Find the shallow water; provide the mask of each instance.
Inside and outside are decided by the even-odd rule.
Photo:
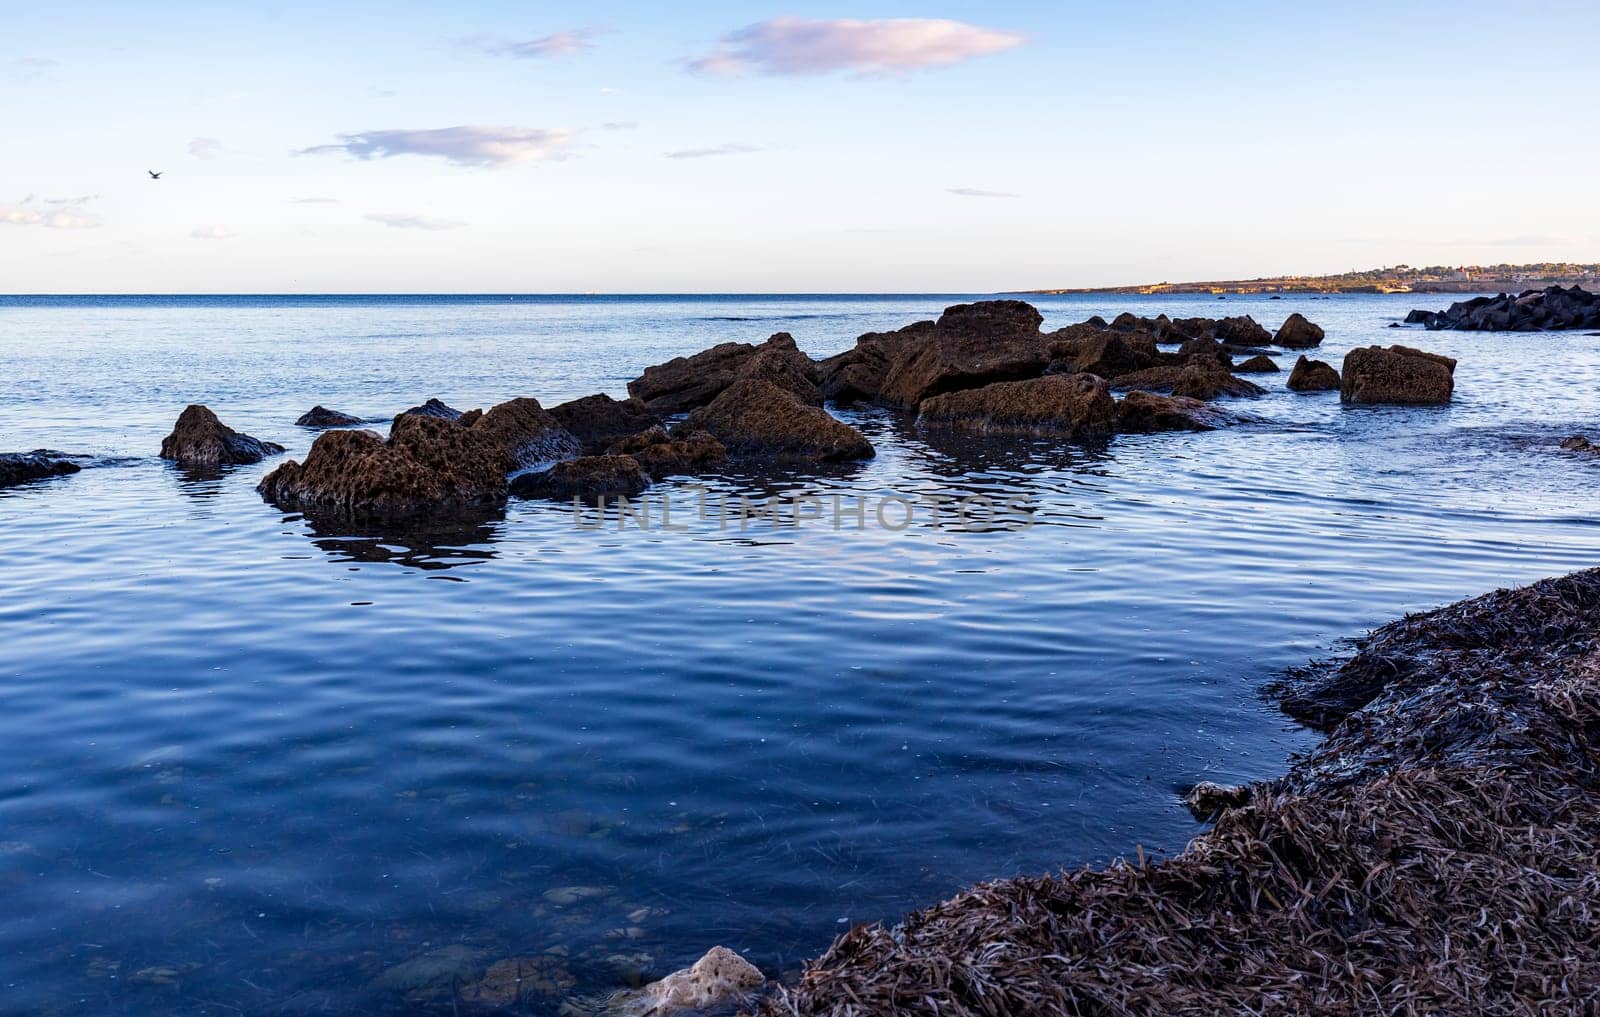
[[[1402,612],[1597,563],[1593,492],[1600,464],[1554,449],[1564,435],[1596,427],[1600,338],[1400,332],[1384,326],[1434,298],[1040,298],[1049,328],[1101,313],[1252,314],[1272,327],[1296,309],[1328,328],[1324,360],[1366,343],[1404,341],[1461,358],[1453,407],[1341,409],[1336,394],[1293,395],[1269,374],[1270,395],[1241,404],[1261,422],[1216,434],[1123,436],[1093,445],[920,437],[892,413],[843,413],[875,441],[877,460],[819,477],[713,477],[712,492],[1025,497],[1039,506],[1030,530],[878,527],[729,527],[693,517],[694,491],[660,484],[686,530],[580,529],[564,506],[514,502],[502,517],[427,533],[345,532],[272,509],[252,489],[273,463],[192,477],[152,456],[183,404],[203,400],[233,426],[303,453],[313,437],[291,424],[313,402],[379,418],[433,395],[465,409],[531,393],[549,404],[600,389],[619,395],[642,366],[720,342],[788,330],[815,356],[847,348],[858,334],[933,316],[956,297],[0,300],[0,451],[49,446],[99,457],[84,473],[0,492],[0,893],[0,1010],[9,1013],[450,1013],[462,986],[495,959],[557,951],[564,991],[595,992],[666,972],[722,942],[774,973],[791,970],[852,922],[893,917],[979,879],[1178,849],[1199,830],[1175,798],[1186,782],[1269,777],[1310,740],[1257,698],[1262,681]]]

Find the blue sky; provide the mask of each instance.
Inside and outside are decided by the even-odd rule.
[[[444,291],[966,291],[1330,271],[1394,264],[1600,259],[1600,211],[1593,183],[1600,153],[1592,105],[1600,90],[1590,4],[1232,4],[922,3],[735,5],[469,3],[63,4],[7,10],[0,35],[0,289],[13,292]]]

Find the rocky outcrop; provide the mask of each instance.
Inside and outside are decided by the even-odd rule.
[[[884,378],[892,365],[909,351],[937,334],[937,324],[932,321],[923,321],[891,333],[868,333],[858,338],[855,347],[820,362],[818,366],[820,388],[826,401],[844,406],[876,400],[882,388]]]
[[[62,453],[44,449],[39,449],[31,452],[21,453],[0,453],[0,488],[13,486],[34,480],[79,472],[81,467]]]
[[[354,517],[390,519],[500,505],[505,499],[510,458],[503,444],[458,423],[423,414],[405,414],[395,420],[388,441],[369,430],[329,430],[317,438],[303,463],[291,460],[269,474],[257,488],[266,499],[286,509],[337,513]]]
[[[1319,346],[1325,337],[1324,330],[1297,312],[1289,316],[1273,338],[1274,344],[1288,348],[1309,348]]]
[[[1264,346],[1272,342],[1272,335],[1249,315],[1220,319],[1215,325],[1211,333],[1211,337],[1222,343],[1248,347]]]
[[[1342,402],[1354,404],[1440,405],[1450,403],[1453,391],[1453,372],[1457,362],[1453,359],[1399,345],[1386,348],[1374,346],[1352,350],[1346,355],[1340,373]]]
[[[1275,373],[1280,371],[1280,367],[1269,355],[1260,354],[1249,358],[1233,366],[1232,371],[1237,374],[1252,373]]]
[[[993,383],[983,387],[944,394],[922,401],[918,424],[933,426],[945,426],[987,433],[1030,433],[1053,432],[1069,435],[1108,434],[1116,428],[1117,410],[1106,380],[1094,374],[1079,373],[1067,375],[1058,374],[1020,381]]]
[[[744,379],[727,388],[712,403],[691,413],[686,422],[687,428],[705,430],[722,442],[730,454],[792,460],[833,462],[871,458],[875,453],[870,443],[858,431],[831,416],[820,407],[807,404],[791,392],[763,379]]]
[[[1144,333],[1130,333],[1099,329],[1086,325],[1074,325],[1049,335],[1046,351],[1049,359],[1048,371],[1060,374],[1089,373],[1108,379],[1158,365],[1167,356],[1158,352],[1154,338]]]
[[[677,971],[640,989],[620,993],[611,1000],[606,1012],[611,1017],[668,1017],[680,1013],[691,1013],[733,1005],[766,983],[761,971],[729,948],[717,946],[688,968]]]
[[[678,475],[694,476],[721,465],[727,458],[726,448],[709,432],[681,427],[671,435],[662,427],[656,426],[646,431],[625,438],[610,447],[609,454],[632,456],[652,479]]]
[[[284,452],[283,446],[236,432],[222,423],[213,412],[203,405],[190,405],[180,415],[172,432],[161,442],[160,457],[191,467],[210,467],[256,463],[268,456]]]
[[[579,440],[586,454],[598,454],[625,437],[643,432],[660,423],[659,417],[647,409],[641,399],[617,400],[604,393],[579,398],[550,408],[549,412],[559,424]]]
[[[1305,355],[1300,355],[1297,360],[1287,381],[1287,387],[1291,390],[1299,392],[1320,391],[1335,391],[1340,389],[1341,383],[1339,372],[1326,362],[1308,359]]]
[[[294,421],[297,426],[320,429],[352,426],[364,423],[362,419],[346,413],[329,409],[319,404]]]
[[[1562,440],[1560,447],[1564,450],[1586,453],[1600,453],[1600,446],[1590,441],[1585,435],[1574,435]]]
[[[1542,290],[1529,290],[1517,295],[1500,294],[1494,297],[1480,297],[1455,303],[1443,311],[1412,310],[1405,320],[1409,324],[1422,324],[1431,330],[1534,331],[1600,328],[1600,294],[1591,294],[1579,286],[1565,287],[1555,285]]]
[[[1145,391],[1130,391],[1117,405],[1117,425],[1119,430],[1128,432],[1191,431],[1215,430],[1238,422],[1238,418],[1224,410],[1201,400],[1178,396],[1164,396]]]
[[[797,348],[793,337],[786,333],[777,333],[760,346],[744,343],[724,343],[688,357],[681,357],[645,369],[640,377],[628,383],[629,396],[639,399],[650,412],[657,414],[679,413],[708,405],[733,383],[748,378],[759,378],[789,391],[803,402],[820,405],[822,398],[817,382],[817,366]]]
[[[649,481],[637,460],[628,455],[600,455],[559,462],[546,471],[517,474],[510,482],[511,493],[524,498],[541,498],[562,501],[578,500],[591,504],[606,500],[634,496],[647,489]]]
[[[410,408],[396,415],[396,419],[405,415],[415,415],[426,416],[444,420],[457,421],[463,416],[462,412],[447,405],[437,398],[429,398],[425,403]]]
[[[578,456],[582,451],[580,442],[533,398],[517,398],[495,406],[471,424],[471,430],[497,444],[505,450],[512,469],[522,469],[541,463]]]
[[[1266,391],[1252,382],[1234,375],[1217,360],[1202,355],[1191,357],[1184,365],[1156,367],[1121,376],[1114,380],[1113,388],[1169,392],[1174,395],[1201,400],[1210,400],[1225,396],[1259,396]]]

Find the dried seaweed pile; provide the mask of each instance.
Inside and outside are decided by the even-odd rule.
[[[1261,785],[1174,859],[987,884],[911,916],[900,927],[862,926],[844,935],[793,985],[761,1003],[765,1015],[1350,1013],[1371,1014],[1586,1014],[1600,985],[1600,569],[1467,601],[1383,627],[1347,662],[1298,674],[1280,691],[1288,708],[1329,728],[1328,739],[1281,780]]]

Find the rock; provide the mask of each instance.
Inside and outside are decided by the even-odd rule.
[[[1203,356],[1191,357],[1184,365],[1157,367],[1118,377],[1113,383],[1113,388],[1167,391],[1174,395],[1208,401],[1223,396],[1260,396],[1266,390],[1252,382],[1231,374],[1221,363]]]
[[[1453,392],[1453,371],[1456,363],[1453,359],[1402,346],[1380,347],[1373,346],[1351,350],[1346,354],[1341,371],[1341,398],[1344,403],[1361,404],[1440,405],[1449,403]]]
[[[1297,312],[1290,315],[1272,339],[1273,344],[1287,348],[1310,348],[1320,345],[1325,336],[1324,330]]]
[[[1534,331],[1600,327],[1600,295],[1590,293],[1578,286],[1566,287],[1554,285],[1542,290],[1530,290],[1516,296],[1504,294],[1456,302],[1444,311],[1413,310],[1407,317],[1407,323],[1423,324],[1430,329],[1509,331]]]
[[[380,991],[427,994],[447,992],[457,983],[470,979],[477,969],[477,956],[474,950],[462,944],[452,944],[424,953],[387,969],[372,981],[372,987]]]
[[[1121,333],[1077,325],[1052,333],[1048,338],[1047,352],[1050,372],[1059,374],[1090,373],[1108,379],[1154,366],[1160,357],[1153,337],[1142,333]]]
[[[44,449],[39,449],[31,452],[21,453],[0,453],[0,488],[8,487],[43,478],[72,474],[80,471],[81,467],[72,461],[62,453]]]
[[[291,459],[267,476],[257,488],[267,500],[287,509],[336,512],[355,517],[399,518],[437,512],[499,506],[505,499],[510,458],[504,446],[470,428],[431,415],[406,413],[396,419],[387,442],[370,430],[330,430],[316,438],[303,465]]]
[[[582,397],[550,408],[549,412],[559,424],[579,440],[586,454],[596,454],[602,452],[621,439],[647,430],[659,424],[659,417],[648,410],[642,400],[631,398],[619,401],[604,393]]]
[[[670,436],[661,426],[625,438],[610,447],[609,454],[632,456],[652,479],[676,475],[693,476],[721,465],[727,458],[726,447],[707,431],[681,428]]]
[[[459,421],[463,415],[461,411],[455,409],[435,398],[430,398],[424,403],[406,410],[396,415],[396,419],[405,415],[418,415],[453,421]]]
[[[1249,373],[1275,373],[1280,370],[1279,366],[1271,357],[1264,354],[1258,354],[1232,367],[1233,372],[1238,374]]]
[[[1270,333],[1249,315],[1221,319],[1215,324],[1211,336],[1222,343],[1244,346],[1265,346],[1273,341]]]
[[[677,971],[634,992],[619,994],[612,1004],[614,1013],[634,1017],[668,1015],[678,1011],[693,1011],[732,1003],[764,985],[765,979],[760,970],[730,949],[718,945],[688,968]]]
[[[1322,361],[1310,360],[1303,354],[1298,357],[1287,381],[1287,388],[1298,392],[1339,390],[1341,383],[1339,372],[1330,365]]]
[[[506,1007],[518,1005],[534,997],[560,997],[576,986],[577,981],[567,966],[557,956],[542,956],[506,958],[491,965],[481,978],[462,987],[459,995],[464,1002]]]
[[[818,366],[820,387],[825,400],[840,405],[851,405],[858,402],[876,400],[882,388],[883,380],[893,363],[913,348],[938,334],[937,323],[930,321],[922,321],[892,333],[869,333],[859,337],[854,348],[822,361]]]
[[[760,378],[787,390],[804,402],[821,405],[822,396],[817,384],[817,366],[798,350],[791,335],[778,332],[760,347],[745,343],[724,343],[688,357],[681,357],[645,369],[640,377],[627,383],[630,395],[641,400],[649,411],[658,414],[678,413],[708,405],[734,382],[747,378]]]
[[[1580,435],[1574,435],[1563,440],[1560,447],[1565,450],[1589,453],[1600,452],[1600,447],[1591,442],[1587,437]]]
[[[162,442],[160,457],[193,467],[212,467],[231,464],[249,464],[258,462],[267,456],[284,452],[283,446],[239,433],[222,424],[213,412],[203,405],[190,405],[180,415],[172,432]]]
[[[1055,374],[1021,381],[993,383],[983,387],[944,394],[922,401],[918,424],[948,426],[987,433],[1028,433],[1057,432],[1072,435],[1109,433],[1116,428],[1117,408],[1106,381],[1093,373]]]
[[[571,885],[552,888],[543,893],[544,899],[555,906],[564,907],[584,901],[602,899],[614,892],[614,887],[606,885]]]
[[[1217,320],[1203,317],[1176,319],[1171,322],[1170,334],[1172,338],[1209,338],[1213,337],[1218,325]]]
[[[1185,803],[1197,820],[1204,821],[1213,819],[1226,809],[1242,806],[1249,801],[1250,791],[1249,786],[1225,785],[1202,780],[1189,789],[1184,796]]]
[[[294,421],[297,426],[320,429],[351,426],[363,423],[362,419],[352,415],[329,409],[319,404]]]
[[[729,387],[710,404],[691,413],[686,422],[687,428],[705,430],[722,442],[729,453],[782,459],[831,462],[871,458],[875,453],[870,443],[858,431],[831,416],[826,410],[803,402],[792,393],[764,379],[745,379]]]
[[[517,398],[495,406],[469,425],[473,431],[498,444],[506,451],[513,469],[521,469],[545,462],[578,456],[582,450],[579,440],[567,430],[533,398]]]
[[[1204,401],[1185,397],[1159,395],[1144,391],[1129,391],[1117,405],[1119,430],[1128,432],[1199,431],[1214,430],[1238,422],[1238,418],[1224,410]]]
[[[1219,363],[1227,363],[1228,355],[1221,344],[1214,339],[1206,337],[1185,340],[1177,351],[1179,356],[1186,358],[1202,358],[1215,361]]]
[[[649,481],[637,460],[628,455],[599,455],[558,462],[548,470],[518,474],[510,480],[510,492],[522,498],[539,498],[560,501],[579,500],[588,504],[638,495],[649,486]]]

